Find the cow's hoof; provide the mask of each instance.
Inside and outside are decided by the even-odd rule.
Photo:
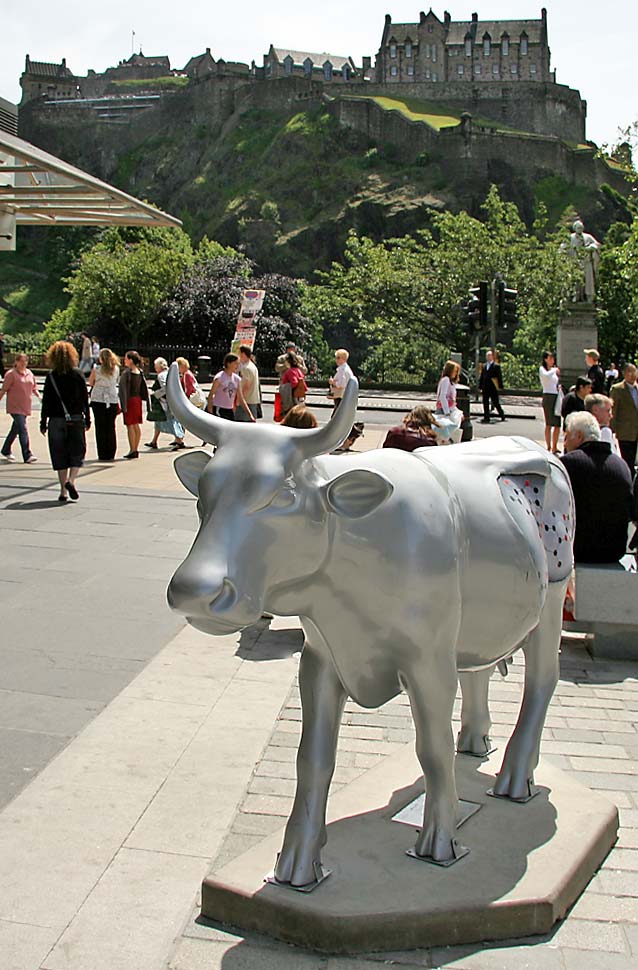
[[[456,839],[450,839],[442,855],[440,852],[436,855],[426,852],[419,851],[421,840],[418,840],[414,849],[406,852],[409,857],[443,867],[449,867],[467,855],[470,850],[465,846],[458,843]]]
[[[479,758],[485,757],[494,752],[496,748],[492,743],[488,735],[482,733],[478,733],[469,729],[462,728],[457,737],[457,753],[467,754]]]
[[[537,794],[539,790],[533,783],[533,777],[518,777],[505,771],[501,771],[497,777],[493,788],[489,789],[487,793],[494,797],[506,798],[514,802],[524,803],[530,800]]]
[[[294,887],[304,887],[317,882],[317,873],[322,870],[319,854],[314,855],[303,846],[288,848],[284,845],[278,857],[274,872],[275,879],[281,883],[286,883]]]

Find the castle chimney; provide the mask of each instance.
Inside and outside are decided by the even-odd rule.
[[[63,57],[61,63],[62,67],[65,68],[66,66],[66,59],[67,58]]]
[[[364,56],[362,59],[362,68],[364,72],[370,70],[371,66],[371,57],[369,56]]]
[[[206,49],[206,54],[210,55],[211,53],[211,49],[212,48],[208,47]]]
[[[472,21],[475,25],[478,21],[478,15],[475,11],[471,16],[472,17]]]
[[[444,25],[446,29],[450,29],[449,28],[451,21],[451,16],[449,12],[445,10],[444,15]]]
[[[391,24],[392,20],[391,21],[391,16],[390,14],[386,14],[385,17],[385,24],[387,25]]]
[[[425,21],[426,17],[424,12],[422,10],[419,15],[419,19],[421,24],[423,24]]]
[[[547,18],[547,10],[546,8],[542,8],[541,13],[541,18],[543,22],[546,22]]]

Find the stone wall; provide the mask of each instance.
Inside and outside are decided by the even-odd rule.
[[[458,81],[454,82],[425,82],[403,83],[391,87],[368,84],[352,84],[349,89],[355,94],[378,95],[390,97],[414,98],[444,105],[460,112],[467,111],[474,115],[520,130],[557,136],[575,143],[585,142],[586,103],[582,101],[579,92],[566,86],[549,83],[527,82],[492,82],[482,84]]]

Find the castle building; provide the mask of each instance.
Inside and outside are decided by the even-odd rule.
[[[214,72],[215,68],[215,60],[212,56],[210,47],[207,47],[204,53],[190,58],[183,69],[183,73],[192,78],[199,78],[204,77]]]
[[[387,85],[420,82],[459,82],[484,83],[510,81],[555,82],[555,72],[550,71],[550,53],[547,30],[547,12],[543,7],[540,20],[480,21],[474,12],[470,21],[453,21],[446,10],[442,22],[431,9],[427,14],[421,12],[418,23],[393,23],[390,15],[386,15],[381,44],[376,60],[376,81]]]
[[[51,99],[64,98],[75,98],[80,96],[78,80],[69,69],[66,64],[66,58],[63,58],[61,64],[32,61],[27,53],[25,63],[25,69],[20,79],[20,85],[22,89],[22,104],[28,101],[45,95]]]
[[[295,76],[328,82],[341,82],[346,83],[352,80],[362,80],[371,63],[370,58],[363,58],[363,68],[357,68],[352,58],[325,52],[321,53],[306,52],[277,48],[271,45],[268,53],[264,55],[263,69],[254,69],[254,73],[266,79]]]

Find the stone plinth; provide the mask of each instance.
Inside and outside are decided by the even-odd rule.
[[[578,376],[586,374],[587,369],[584,357],[584,348],[598,348],[598,332],[596,322],[596,309],[593,303],[570,303],[564,308],[557,332],[556,354],[558,365],[561,371],[561,383],[566,387],[572,385]]]
[[[542,762],[535,776],[541,794],[523,805],[487,796],[502,757],[502,750],[485,762],[463,755],[457,757],[457,782],[460,796],[482,806],[459,830],[459,841],[470,848],[470,854],[448,869],[410,858],[404,853],[415,844],[415,830],[391,818],[421,791],[420,767],[408,746],[400,757],[389,758],[337,793],[329,802],[328,843],[322,854],[323,863],[333,874],[309,895],[264,883],[282,843],[283,828],[203,880],[202,915],[218,922],[264,933],[292,943],[327,952],[353,952],[402,949],[493,940],[547,933],[578,897],[615,842],[618,822],[617,808],[596,792],[589,791],[551,764]]]
[[[592,656],[618,660],[638,660],[638,576],[635,557],[627,554],[618,564],[580,564],[575,567],[575,628],[593,633],[594,637],[589,649]]]

